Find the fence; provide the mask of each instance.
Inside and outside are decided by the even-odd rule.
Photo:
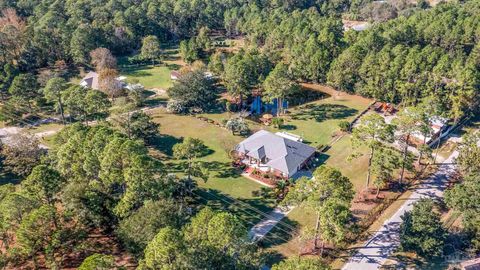
[[[349,131],[351,132],[354,125],[358,120],[370,110],[371,106],[375,104],[377,102],[375,99],[374,101],[370,103],[366,109],[365,109],[354,118],[350,123]]]

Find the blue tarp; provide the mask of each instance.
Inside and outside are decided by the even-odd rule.
[[[251,105],[250,112],[255,114],[268,113],[275,115],[277,114],[278,103],[278,99],[274,99],[272,103],[263,103],[260,96],[256,96],[258,97],[255,97]],[[284,100],[282,105],[283,109],[288,109],[288,101]]]
[[[251,109],[251,113],[259,114],[261,113],[262,105],[261,97],[260,96],[256,96],[258,97],[255,97],[253,103],[252,101]]]

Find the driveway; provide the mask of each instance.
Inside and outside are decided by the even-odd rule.
[[[254,242],[261,240],[266,235],[277,225],[277,223],[281,221],[294,207],[282,207],[278,206],[261,221],[257,224],[253,226],[250,230],[248,234],[249,238]]]
[[[356,252],[343,267],[342,270],[372,270],[380,268],[399,245],[399,228],[402,221],[401,216],[412,209],[415,202],[422,198],[442,198],[447,182],[449,176],[456,171],[453,162],[458,155],[456,150],[440,165],[438,171],[419,185],[395,214],[383,224],[382,228],[377,232],[360,248]]]

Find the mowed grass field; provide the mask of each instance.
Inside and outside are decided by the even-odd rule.
[[[302,84],[303,87],[308,89],[322,92],[326,94],[325,98],[294,107],[290,109],[288,114],[281,117],[285,119],[283,127],[279,129],[270,126],[266,126],[253,121],[246,120],[252,132],[262,129],[268,130],[272,132],[285,131],[302,136],[304,138],[304,142],[312,146],[325,145],[330,144],[339,131],[338,123],[342,121],[351,121],[371,104],[372,100],[358,96],[336,91],[328,87],[316,84]],[[352,148],[350,135],[346,134],[336,142],[324,153],[319,158],[321,162],[339,169],[345,176],[349,177],[357,191],[361,190],[364,186],[364,182],[367,172],[367,155],[362,155],[353,159],[350,157],[355,150],[361,154],[365,154],[367,150],[364,146],[357,149]],[[220,122],[224,119],[229,119],[234,113],[205,113],[201,116]]]
[[[286,224],[281,224],[270,232],[264,240],[264,244],[272,250],[286,257],[295,256],[299,254],[303,248],[308,248],[305,243],[302,243],[297,236],[304,230],[308,228],[314,228],[315,224],[315,213],[310,210],[303,207],[297,207],[291,211],[283,221]],[[322,163],[336,168],[349,178],[358,193],[365,187],[366,176],[368,167],[368,150],[364,147],[353,150],[351,144],[350,135],[346,135],[333,144],[331,148],[320,156]],[[350,157],[354,150],[363,155],[355,158]]]
[[[152,89],[156,88],[165,90],[173,85],[170,75],[171,69],[166,66],[157,66],[147,65],[149,66],[135,67],[125,67],[120,70],[120,74],[127,77],[127,81],[137,80],[141,84],[147,89]]]
[[[272,203],[252,196],[252,191],[260,189],[261,186],[232,172],[227,152],[236,144],[241,141],[243,137],[233,136],[229,131],[189,116],[172,115],[160,110],[155,115],[155,120],[162,125],[161,134],[167,134],[177,140],[182,136],[189,136],[202,139],[213,152],[201,159],[215,165],[210,180],[206,183],[198,183],[203,188],[213,190],[221,194],[249,202],[249,206],[255,205],[266,212],[272,207]],[[281,130],[304,136],[305,142],[315,146],[322,144],[329,144],[333,138],[332,134],[338,134],[339,129],[338,122],[345,120],[350,121],[370,104],[371,100],[360,97],[337,92],[330,88],[318,85],[310,85],[306,84],[305,87],[326,93],[325,98],[304,104],[290,109],[288,114],[282,117],[286,120]],[[299,206],[280,222],[265,239],[262,244],[280,256],[295,256],[301,251],[304,245],[297,237],[301,230],[314,225],[315,214]],[[345,176],[349,177],[358,192],[363,188],[367,171],[367,156],[363,155],[354,159],[350,157],[353,151],[350,135],[346,134],[337,141],[324,153],[318,158],[322,163],[339,169]],[[225,119],[229,119],[234,113],[204,113],[203,116],[220,123]],[[247,120],[252,133],[262,128],[273,132],[280,131],[272,126],[266,126],[253,121]],[[252,215],[252,211],[245,206],[241,207],[235,206],[236,213],[240,213],[242,218],[253,224],[254,219],[247,217]],[[361,147],[355,150],[365,154],[367,149]],[[261,215],[256,215],[261,219]]]
[[[325,94],[324,98],[294,107],[289,108],[288,113],[281,116],[284,120],[283,126],[279,129],[272,126],[266,126],[252,121],[248,121],[249,126],[252,131],[263,129],[274,132],[281,131],[286,131],[301,136],[304,140],[304,142],[313,146],[326,145],[330,143],[339,130],[338,124],[342,121],[352,121],[357,115],[368,107],[372,100],[358,96],[336,91],[329,87],[316,84],[301,84],[306,91],[318,91]],[[234,114],[225,112],[225,113],[203,114],[201,115],[216,121],[220,123],[222,119],[228,119]]]
[[[298,106],[290,109],[291,113],[286,118],[284,129],[303,137],[305,141],[309,143],[313,146],[321,145],[326,145],[330,143],[332,139],[339,130],[338,124],[342,121],[351,121],[362,111],[368,107],[372,100],[358,96],[336,91],[329,87],[316,84],[302,84],[303,87],[309,90],[319,91],[324,93],[328,96],[322,99]]]
[[[210,175],[207,183],[200,180],[196,181],[201,188],[198,194],[199,199],[205,204],[233,212],[244,222],[246,226],[250,227],[260,221],[264,216],[262,213],[268,213],[272,210],[273,202],[259,197],[255,197],[252,192],[260,189],[261,185],[245,178],[241,176],[239,172],[231,166],[231,160],[228,155],[229,151],[239,142],[244,139],[242,137],[234,136],[226,130],[195,118],[191,116],[177,115],[167,113],[162,107],[155,110],[152,114],[154,121],[160,124],[160,131],[161,137],[158,142],[156,148],[161,152],[166,155],[166,159],[165,163],[168,170],[174,173],[183,173],[185,166],[184,161],[181,161],[172,159],[172,148],[174,144],[181,142],[184,137],[191,137],[201,139],[209,149],[209,154],[199,159],[210,169]]]

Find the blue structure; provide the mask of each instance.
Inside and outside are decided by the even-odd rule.
[[[274,99],[272,103],[263,103],[260,96],[256,96],[253,101],[251,105],[250,112],[253,114],[270,113],[273,115],[277,115],[278,103],[278,99]],[[284,100],[282,106],[284,110],[288,109],[288,101]]]

